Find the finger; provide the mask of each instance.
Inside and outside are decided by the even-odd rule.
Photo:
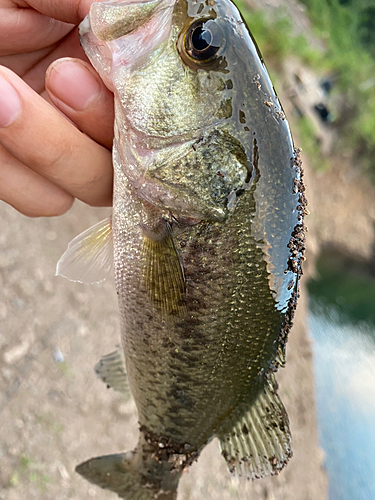
[[[62,189],[28,168],[17,160],[8,152],[4,148],[0,147],[0,199],[11,205],[17,210],[25,215],[32,217],[61,215],[67,211],[72,205],[74,198]]]
[[[32,54],[27,53],[23,53],[7,56],[0,57],[0,64],[10,69],[23,79],[31,88],[40,94],[45,88],[45,74],[49,65],[55,60],[62,57],[70,57],[79,58],[88,61],[88,60],[79,42],[78,33],[78,29],[74,29],[68,34],[62,42],[51,47],[37,51]]]
[[[20,8],[11,3],[9,7],[2,7],[0,23],[0,55],[15,54],[21,52],[25,52],[25,40],[27,40],[27,51],[31,52],[37,50],[47,47],[54,44],[58,41],[63,38],[73,29],[74,25],[58,21],[31,9]]]
[[[0,129],[0,142],[13,156],[33,170],[65,190],[72,195],[91,205],[100,206],[110,204],[112,192],[112,174],[111,153],[81,132],[61,114],[25,84],[22,80],[9,70],[5,68],[0,68],[1,86],[0,95]]]
[[[23,53],[1,56],[0,57],[0,65],[4,66],[10,69],[14,72],[19,76],[23,77],[26,73],[34,68],[41,61],[50,54],[56,45],[45,48],[32,52],[34,53],[21,52]]]
[[[63,2],[60,0],[27,0],[27,4],[29,5],[42,14],[67,23],[79,24],[88,13],[91,5],[95,0],[64,0]]]
[[[77,59],[64,58],[56,61],[49,67],[46,76],[46,89],[52,102],[85,133],[93,139],[108,148],[112,148],[114,115],[113,94],[109,91],[91,65]]]
[[[31,68],[22,76],[24,81],[37,92],[40,93],[45,87],[45,75],[48,68],[51,63],[56,60],[63,57],[70,57],[82,59],[88,61],[87,57],[84,52],[79,42],[78,32],[78,28],[72,31],[56,48]]]

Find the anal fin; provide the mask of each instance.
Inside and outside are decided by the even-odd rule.
[[[291,446],[291,437],[287,413],[276,391],[277,386],[272,375],[269,383],[266,382],[264,389],[250,407],[246,408],[241,412],[234,412],[228,427],[230,431],[225,435],[219,435],[222,454],[226,460],[230,472],[250,479],[254,479],[277,474],[286,464],[292,455]]]

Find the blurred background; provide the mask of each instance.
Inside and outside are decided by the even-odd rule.
[[[210,444],[182,480],[178,500],[329,500],[375,500],[375,277],[375,0],[242,0],[237,3],[261,51],[290,123],[296,145],[302,147],[310,214],[308,218],[308,249],[300,301],[287,352],[287,367],[278,374],[280,393],[289,413],[294,441],[294,458],[280,476],[248,484],[231,480],[215,442]],[[95,377],[92,368],[100,357],[119,344],[119,320],[113,283],[85,286],[54,277],[55,264],[72,238],[108,214],[107,210],[96,210],[78,203],[62,218],[29,220],[1,202],[0,218],[0,500],[75,500],[87,498],[109,499],[117,497],[88,484],[74,473],[75,465],[89,457],[133,448],[137,440],[137,424],[134,403],[109,390]]]

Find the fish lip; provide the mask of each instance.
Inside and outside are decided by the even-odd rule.
[[[81,22],[78,27],[79,37],[81,38],[88,34],[91,30],[91,22],[90,24],[89,14],[85,16],[85,17]]]

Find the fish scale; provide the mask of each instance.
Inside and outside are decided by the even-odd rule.
[[[134,451],[90,459],[76,468],[87,480],[131,500],[176,499],[179,477],[213,437],[217,437],[230,472],[253,479],[279,473],[292,455],[288,416],[278,394],[274,372],[285,363],[285,345],[296,305],[303,253],[305,200],[300,159],[292,141],[289,127],[258,50],[241,16],[230,0],[154,0],[150,2],[105,1],[93,4],[89,15],[80,27],[81,43],[88,57],[115,96],[115,118],[113,158],[115,184],[112,221],[104,221],[74,240],[58,267],[67,277],[83,260],[97,280],[102,274],[100,266],[108,268],[109,259],[95,260],[95,250],[104,254],[113,235],[115,277],[120,310],[123,356],[116,352],[101,358],[99,374],[123,392],[129,386],[137,406],[140,429],[138,445]]]
[[[130,381],[134,380],[133,394],[137,401],[140,424],[156,434],[167,433],[174,440],[182,444],[187,443],[197,449],[213,435],[222,414],[227,414],[241,401],[250,401],[257,393],[250,395],[248,381],[255,379],[263,367],[264,373],[270,370],[270,362],[276,355],[278,335],[285,315],[275,309],[275,301],[269,288],[268,275],[262,252],[251,236],[250,214],[255,211],[253,194],[250,189],[242,199],[235,214],[223,224],[199,224],[185,229],[176,239],[185,275],[188,318],[164,320],[151,312],[146,290],[140,286],[135,288],[134,281],[140,283],[143,272],[141,251],[143,240],[139,220],[147,221],[147,206],[123,189],[126,179],[122,178],[120,191],[115,212],[122,216],[112,222],[116,248],[121,248],[116,264],[117,280],[123,324],[124,344]],[[181,392],[185,392],[186,408],[181,402]],[[183,380],[185,372],[189,374],[189,384]],[[236,388],[231,399],[231,388]],[[217,247],[213,241],[222,241]],[[166,405],[160,408],[160,399]]]

